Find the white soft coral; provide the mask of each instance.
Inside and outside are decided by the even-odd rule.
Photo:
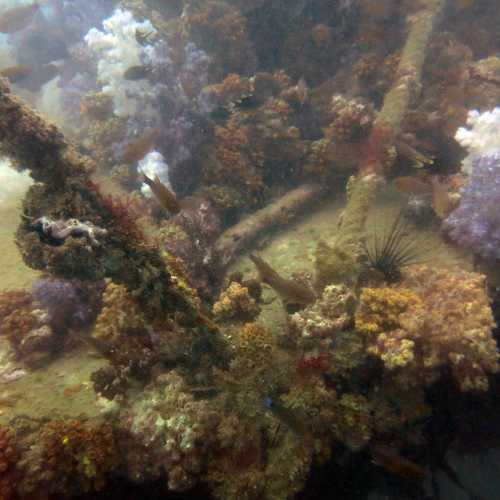
[[[476,110],[469,111],[467,122],[468,128],[464,127],[460,127],[455,134],[455,139],[470,152],[463,162],[462,167],[465,172],[470,173],[472,169],[472,162],[477,156],[487,154],[500,149],[500,107],[497,107],[492,110],[481,113]]]
[[[147,32],[156,32],[149,19],[141,22],[136,21],[130,11],[116,9],[110,18],[103,20],[103,32],[93,27],[84,38],[88,47],[99,56],[98,67],[98,80],[103,86],[101,91],[112,96],[114,103],[114,111],[117,116],[127,117],[136,114],[145,102],[140,98],[145,94],[154,94],[154,87],[148,81],[135,82],[127,81],[124,77],[125,71],[131,67],[142,64],[144,56],[151,52],[152,47],[144,47],[136,41],[136,30]]]

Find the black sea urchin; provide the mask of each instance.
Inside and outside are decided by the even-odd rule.
[[[401,277],[401,269],[407,266],[418,262],[422,252],[419,238],[413,233],[409,231],[410,225],[403,212],[400,211],[389,228],[381,234],[376,231],[363,244],[369,267],[381,273],[387,281],[393,282],[398,281]]]

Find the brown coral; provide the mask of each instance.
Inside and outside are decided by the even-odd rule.
[[[18,454],[12,434],[4,427],[0,425],[0,500],[14,500],[18,498],[16,492],[16,487],[18,483],[20,475],[20,470],[17,468]]]
[[[71,495],[86,492],[95,492],[103,488],[112,471],[116,469],[120,460],[113,430],[110,424],[104,423],[84,423],[78,420],[70,421],[53,420],[42,428],[40,435],[45,466],[43,476],[47,483],[47,487],[52,494]]]
[[[38,318],[33,312],[33,298],[31,292],[24,290],[11,290],[0,293],[0,334],[6,336],[13,348],[17,350],[25,337],[38,323]]]

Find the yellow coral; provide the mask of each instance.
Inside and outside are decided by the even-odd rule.
[[[496,343],[491,334],[491,329],[494,325],[492,314],[484,287],[484,276],[459,270],[433,269],[426,266],[411,266],[401,284],[392,288],[364,289],[361,294],[360,305],[356,314],[356,329],[365,336],[366,348],[369,353],[381,359],[386,369],[393,371],[392,379],[405,386],[429,385],[441,375],[441,367],[448,366],[461,390],[486,390],[488,386],[488,373],[497,373],[499,356]]]
[[[260,309],[254,298],[251,297],[247,288],[236,282],[231,282],[228,288],[224,291],[221,294],[218,301],[213,306],[213,312],[216,318],[223,320],[233,319],[246,321],[254,318],[259,314]]]
[[[376,288],[364,288],[361,294],[360,301],[360,306],[356,314],[356,330],[367,335],[372,335],[393,330],[399,327],[399,315],[410,307],[416,307],[420,306],[421,302],[417,295],[408,289]]]

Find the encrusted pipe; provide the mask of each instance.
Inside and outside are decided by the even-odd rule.
[[[306,205],[316,199],[322,191],[322,185],[314,183],[306,183],[290,191],[279,199],[245,218],[224,232],[215,243],[212,252],[212,257],[224,267],[230,264],[235,257],[246,248],[247,250],[259,235],[275,226],[288,223],[300,213]]]
[[[424,0],[422,10],[408,16],[409,33],[401,57],[395,82],[384,98],[383,106],[378,114],[364,148],[363,159],[360,163],[358,176],[351,178],[348,184],[348,199],[339,228],[334,247],[329,250],[323,242],[318,246],[316,258],[317,273],[316,285],[320,290],[328,282],[343,282],[349,270],[355,273],[357,256],[365,234],[364,228],[367,216],[374,203],[379,186],[383,183],[383,175],[393,167],[397,156],[395,142],[408,107],[420,92],[422,70],[426,55],[427,46],[437,20],[445,4],[445,0]]]

